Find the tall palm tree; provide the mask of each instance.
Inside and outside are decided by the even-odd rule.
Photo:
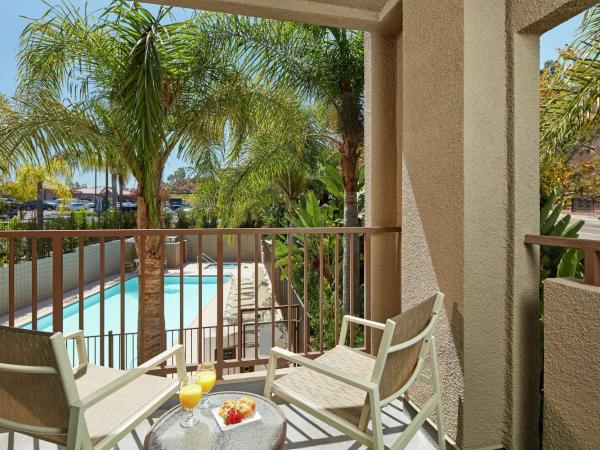
[[[117,150],[138,184],[137,228],[142,229],[164,227],[159,191],[166,161],[173,152],[199,165],[204,160],[212,144],[223,140],[225,127],[233,138],[245,129],[246,116],[242,114],[243,82],[236,68],[213,49],[205,30],[192,21],[176,22],[167,8],[160,7],[155,15],[139,4],[115,0],[95,18],[66,2],[54,5],[41,17],[30,22],[22,33],[19,57],[19,97],[28,99],[18,126],[6,127],[2,131],[10,140],[27,149],[39,148],[48,154],[59,151],[69,155],[79,154],[89,159]],[[144,361],[161,352],[164,330],[162,324],[162,237],[153,236],[136,240],[137,252],[145,267],[145,283],[140,283],[138,325],[138,362]],[[54,108],[43,108],[44,103],[51,103]],[[106,121],[114,125],[107,128]]]
[[[261,212],[271,207],[273,203],[282,200],[287,207],[287,212],[292,213],[291,206],[304,190],[306,174],[314,173],[317,169],[320,155],[331,150],[325,137],[323,112],[319,105],[307,106],[293,93],[279,90],[272,93],[269,101],[281,106],[283,103],[289,112],[287,121],[265,127],[257,127],[241,144],[226,154],[226,166],[215,175],[218,193],[217,212],[219,223],[223,226],[239,226],[243,223],[258,219],[256,212]],[[200,186],[198,192],[198,204],[202,205],[212,194]],[[273,108],[273,103],[268,107]]]
[[[203,18],[207,27],[212,30],[212,37],[224,47],[226,52],[235,54],[245,72],[257,75],[261,82],[270,85],[284,84],[295,89],[308,99],[318,99],[326,102],[330,109],[332,126],[328,138],[340,154],[340,167],[344,184],[344,226],[360,226],[357,199],[359,172],[364,139],[363,104],[364,80],[364,61],[363,34],[356,31],[269,20],[241,17],[207,14]],[[350,261],[350,237],[346,234],[344,245],[343,276],[343,297],[345,313],[350,311],[350,268],[352,263],[356,274],[359,269],[359,252],[355,250],[354,261]],[[355,277],[355,292],[359,292],[359,277]],[[355,311],[360,311],[359,299],[355,298]]]
[[[541,75],[541,103],[540,146],[542,166],[560,161],[565,157],[569,157],[575,143],[597,134],[600,127],[600,116],[598,112],[600,108],[600,6],[594,6],[585,13],[579,32],[573,42],[563,49],[557,62]]]

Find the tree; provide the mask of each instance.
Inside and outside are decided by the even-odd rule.
[[[167,177],[167,181],[166,185],[168,189],[174,192],[191,192],[195,185],[195,179],[194,172],[193,168],[189,167],[180,167]]]
[[[7,195],[20,201],[25,201],[37,199],[36,213],[38,229],[43,229],[44,195],[44,190],[47,189],[54,191],[57,196],[62,199],[68,199],[71,195],[70,186],[70,168],[63,159],[52,159],[41,165],[36,165],[29,163],[23,164],[16,172],[14,180],[5,182],[1,186],[3,192]]]
[[[199,165],[210,159],[206,154],[214,143],[222,141],[226,125],[233,138],[244,131],[246,118],[242,102],[250,98],[243,79],[234,66],[213,48],[205,30],[194,21],[175,22],[168,8],[161,7],[155,15],[137,3],[114,1],[95,18],[67,2],[50,7],[43,16],[30,22],[22,33],[19,57],[19,96],[23,104],[20,126],[7,126],[2,132],[27,150],[36,146],[46,153],[59,152],[89,160],[98,159],[117,150],[138,185],[136,224],[138,228],[163,228],[164,222],[159,191],[167,158],[177,149],[179,156]],[[145,283],[140,283],[138,325],[138,361],[143,362],[161,351],[164,332],[161,289],[163,258],[163,238],[157,236],[136,239],[137,252],[145,267]],[[69,100],[59,100],[66,89],[70,94]]]
[[[224,46],[226,52],[235,54],[245,72],[255,74],[266,85],[287,85],[298,91],[306,98],[323,100],[330,107],[331,130],[327,137],[340,154],[340,168],[344,185],[344,227],[360,226],[357,203],[359,168],[362,155],[364,136],[363,109],[364,71],[363,33],[349,30],[251,18],[219,15],[205,15],[205,21],[213,32],[212,37]],[[350,262],[350,235],[344,235],[343,292],[344,312],[349,313],[350,291],[350,264],[354,265],[357,274],[359,263],[357,251],[354,260]],[[360,304],[357,297],[354,311],[360,311]],[[358,278],[354,292],[358,292]],[[354,248],[358,248],[358,239]]]
[[[561,51],[559,59],[552,65],[546,65],[541,77],[541,97],[540,152],[542,183],[542,195],[548,196],[556,185],[550,184],[560,182],[552,168],[558,165],[566,165],[577,149],[579,144],[597,136],[600,129],[600,115],[597,114],[600,103],[600,6],[594,6],[585,13],[579,32],[574,41]]]
[[[248,223],[261,224],[274,204],[283,203],[288,214],[292,212],[291,204],[296,201],[305,190],[305,178],[317,171],[319,159],[322,154],[331,151],[323,137],[324,121],[324,111],[316,105],[310,107],[303,105],[302,99],[295,94],[288,91],[276,90],[271,95],[265,108],[284,108],[287,112],[287,121],[272,124],[267,127],[258,127],[236,148],[222,151],[226,165],[214,174],[209,174],[200,181],[195,194],[196,211],[214,203],[213,211],[222,226],[233,227]],[[213,179],[212,185],[206,185],[209,177]]]

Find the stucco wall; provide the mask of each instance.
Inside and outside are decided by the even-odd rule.
[[[585,10],[598,3],[598,0],[511,0],[511,8],[513,12],[512,31],[540,35]]]
[[[401,90],[401,75],[400,66],[396,60],[398,53],[398,37],[372,33],[365,36],[365,133],[366,209],[365,214],[367,226],[396,226],[400,224],[399,215],[400,191],[397,170],[397,159],[400,155],[397,145],[397,127],[401,120],[397,110],[397,99]],[[400,239],[397,233],[371,236],[371,295],[374,300],[371,305],[371,318],[376,321],[383,322],[401,311]],[[378,349],[380,333],[373,332],[373,350]]]
[[[544,282],[545,313],[544,318],[544,424],[543,445],[545,449],[587,449],[598,448],[600,440],[600,415],[597,408],[600,403],[600,379],[597,374],[600,367],[600,322],[597,315],[600,310],[600,288],[584,285],[580,281],[569,279],[551,279]]]
[[[434,0],[406,0],[403,5],[402,62],[403,81],[402,100],[403,107],[402,140],[403,167],[402,174],[402,309],[406,309],[423,300],[438,288],[446,294],[445,308],[436,332],[441,371],[444,410],[448,435],[461,441],[464,385],[463,378],[463,286],[464,248],[463,133],[463,9],[459,2],[438,2]],[[418,404],[422,404],[426,393],[422,385],[410,391],[410,397]]]

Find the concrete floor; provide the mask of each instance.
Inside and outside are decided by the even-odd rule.
[[[285,449],[326,449],[331,450],[362,449],[366,448],[314,417],[286,403],[279,402],[288,422]],[[408,413],[404,411],[401,401],[396,401],[384,408],[383,420],[386,446],[390,446],[410,421]],[[16,433],[0,431],[0,449],[15,450],[59,450],[56,445],[51,444]],[[151,418],[141,424],[117,445],[119,450],[142,450],[145,436],[149,429],[160,414],[173,405],[175,400],[169,402]],[[426,430],[422,429],[411,441],[406,450],[429,450],[437,448],[434,441]],[[261,394],[263,389],[263,382],[250,382],[242,384],[225,384],[217,386],[214,390],[223,391],[243,391]]]

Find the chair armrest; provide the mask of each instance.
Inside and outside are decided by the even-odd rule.
[[[176,345],[165,351],[134,369],[127,372],[123,375],[107,384],[79,401],[78,406],[82,408],[88,408],[92,406],[115,392],[164,362],[171,357],[175,355],[178,372],[178,378],[181,378],[181,369],[185,375],[184,356],[184,349],[182,345]]]
[[[340,345],[345,345],[348,329],[348,322],[350,322],[382,330],[385,329],[385,324],[361,318],[348,315],[343,316],[343,320],[338,343]]]
[[[355,323],[382,330],[385,329],[386,324],[382,323],[373,321],[353,316],[347,315],[343,317],[343,321],[344,320]]]
[[[74,339],[76,342],[77,352],[79,360],[79,365],[73,370],[76,371],[88,364],[88,357],[85,345],[83,332],[82,330],[79,330],[63,335],[63,337],[66,341]]]
[[[319,362],[294,353],[279,347],[273,347],[271,350],[271,355],[273,355],[277,358],[282,358],[291,362],[305,367],[362,390],[369,392],[377,389],[377,385],[369,380],[365,379],[360,379],[355,376],[335,368],[326,365]]]

